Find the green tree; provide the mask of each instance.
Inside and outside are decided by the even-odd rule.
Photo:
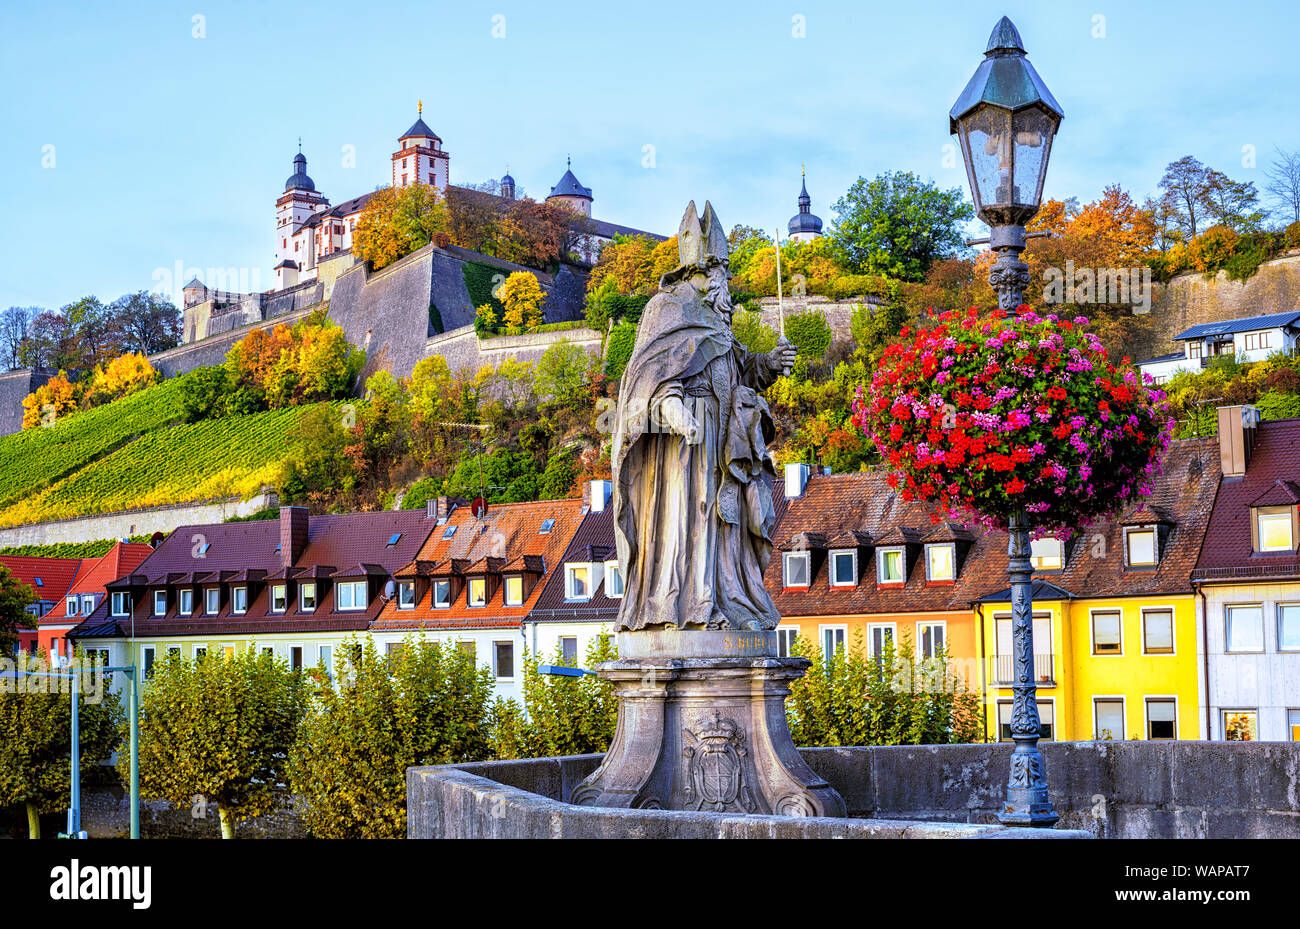
[[[890,639],[880,655],[869,655],[859,629],[850,648],[840,648],[827,660],[815,643],[797,637],[793,653],[813,661],[808,673],[793,685],[786,707],[792,735],[797,745],[813,746],[946,744],[982,740],[983,722],[978,695],[965,690],[964,685],[949,671],[946,654],[925,660],[918,657],[907,639],[897,645]]]
[[[907,319],[907,311],[901,303],[892,302],[881,305],[859,304],[854,307],[850,320],[850,331],[857,350],[873,362],[879,359],[890,342],[896,338]]]
[[[406,769],[411,766],[479,760],[489,756],[488,707],[493,687],[489,669],[477,666],[475,656],[451,643],[431,643],[409,636],[395,653],[381,656],[368,636],[337,651],[333,682],[321,671],[312,672],[316,687],[289,764],[293,789],[305,799],[304,824],[313,836],[324,838],[400,838],[406,835]]]
[[[329,490],[349,492],[356,486],[357,477],[352,458],[345,455],[345,450],[353,441],[351,420],[355,417],[355,408],[347,404],[341,409],[321,404],[305,413],[297,428],[288,436],[292,450],[282,463],[276,483],[278,496],[285,502],[305,502],[311,493]]]
[[[251,647],[230,657],[214,653],[191,661],[172,653],[154,664],[152,678],[143,689],[139,735],[139,774],[141,795],[187,806],[199,795],[216,802],[222,837],[233,838],[238,821],[272,812],[285,805],[286,764],[304,712],[306,698],[302,678],[285,660]],[[119,754],[119,773],[125,776],[130,759]]]
[[[961,225],[974,216],[973,206],[966,202],[961,188],[941,190],[932,182],[925,182],[910,172],[888,172],[870,181],[860,177],[832,207],[838,217],[829,235],[853,271],[860,273],[884,273],[906,281],[920,281],[934,261],[959,256],[965,248]]]
[[[25,609],[37,600],[35,592],[31,586],[14,577],[7,565],[0,563],[0,654],[8,653],[17,641],[17,630],[30,620],[30,616]]]
[[[637,333],[637,325],[630,323],[621,323],[612,329],[607,342],[605,357],[605,372],[607,376],[613,379],[621,378],[623,371],[631,357],[635,344]]]
[[[810,309],[805,312],[788,316],[785,321],[786,337],[797,348],[800,355],[811,360],[822,359],[833,340],[833,333],[824,315],[820,310]]]
[[[732,324],[733,332],[738,342],[751,352],[758,353],[771,352],[777,344],[778,336],[775,330],[763,323],[761,313],[745,310],[740,310],[734,314]]]
[[[539,662],[535,656],[524,655],[523,710],[513,701],[497,700],[492,709],[492,750],[497,758],[544,757],[604,752],[610,747],[617,721],[617,699],[612,684],[594,676],[571,677],[556,675],[543,675],[538,672]],[[610,636],[598,636],[588,645],[584,667],[593,670],[602,662],[618,658]],[[565,661],[558,646],[549,664],[574,667],[575,661]]]
[[[505,280],[497,294],[505,308],[503,319],[506,326],[519,331],[531,330],[544,322],[543,305],[546,296],[534,274],[527,272],[514,272]]]
[[[592,368],[592,359],[584,349],[566,339],[561,339],[545,351],[537,363],[534,376],[534,388],[540,400],[547,404],[573,405],[588,382],[589,374]]]
[[[68,682],[46,678],[23,678],[7,681],[0,688],[0,807],[20,804],[26,807],[30,839],[41,838],[39,815],[65,808],[69,800],[71,779],[71,694],[60,692]],[[97,701],[84,688],[79,700],[80,769],[84,780],[94,778],[98,763],[110,754],[118,742],[122,713],[119,698],[105,686]],[[49,672],[43,655],[25,657],[17,667],[17,671]]]

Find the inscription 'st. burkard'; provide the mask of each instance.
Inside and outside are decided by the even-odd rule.
[[[652,628],[765,630],[775,628],[780,618],[763,584],[763,573],[771,556],[774,513],[770,485],[775,476],[767,448],[775,432],[762,391],[792,366],[796,350],[784,339],[767,355],[750,354],[735,340],[731,327],[727,238],[710,204],[706,203],[702,223],[691,201],[678,232],[680,265],[662,279],[660,292],[646,305],[634,349],[621,382],[612,449],[616,543],[627,581],[617,624],[622,631]]]

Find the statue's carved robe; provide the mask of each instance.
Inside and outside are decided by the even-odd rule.
[[[765,448],[775,432],[761,393],[779,373],[767,356],[752,355],[737,343],[723,318],[700,299],[688,282],[656,295],[645,309],[637,342],[622,381],[613,445],[615,532],[619,558],[627,575],[618,624],[622,630],[652,627],[772,629],[780,618],[763,584],[763,573],[771,556],[774,515],[771,493],[772,465]],[[676,397],[696,420],[700,431],[695,444],[669,430],[659,413],[661,403]]]

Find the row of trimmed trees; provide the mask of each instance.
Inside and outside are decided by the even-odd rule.
[[[577,678],[539,674],[537,656],[523,656],[523,704],[494,697],[491,674],[463,647],[413,637],[384,653],[367,637],[350,640],[337,650],[332,666],[294,672],[285,660],[256,645],[229,656],[214,653],[194,661],[170,655],[157,662],[142,693],[139,755],[141,796],[215,814],[224,838],[234,837],[239,822],[298,804],[307,832],[321,838],[401,838],[406,832],[406,768],[416,765],[602,752],[608,748],[617,722],[617,703],[611,684],[590,675]],[[967,742],[983,737],[979,700],[943,671],[944,661],[920,662],[906,644],[880,659],[868,657],[860,641],[825,662],[813,643],[797,641],[796,651],[814,660],[811,672],[794,686],[788,709],[798,742],[813,745]],[[0,691],[0,806],[26,805],[31,836],[39,837],[39,815],[64,808],[69,790],[70,696]],[[129,776],[122,705],[106,690],[98,700],[81,702],[82,784],[92,786],[108,770],[95,763],[119,747],[118,776]],[[609,638],[598,638],[586,652],[584,667],[617,657]],[[565,664],[558,652],[549,663]]]

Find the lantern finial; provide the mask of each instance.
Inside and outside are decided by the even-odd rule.
[[[985,55],[991,55],[997,52],[1025,52],[1020,34],[1015,26],[1007,16],[1003,16],[997,24],[991,34]]]

